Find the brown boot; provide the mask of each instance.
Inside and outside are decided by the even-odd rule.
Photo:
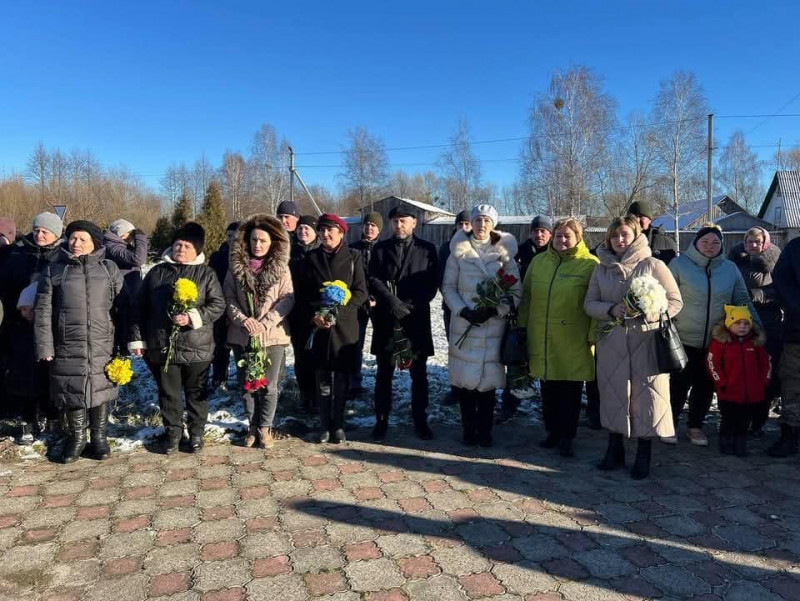
[[[259,429],[260,443],[260,447],[266,449],[270,449],[274,447],[274,436],[271,427],[263,427]]]

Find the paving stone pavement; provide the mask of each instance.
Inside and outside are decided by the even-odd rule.
[[[604,434],[581,429],[574,459],[564,459],[535,445],[541,433],[513,422],[495,429],[496,447],[470,450],[460,445],[456,428],[440,428],[434,441],[421,443],[407,430],[393,431],[386,445],[367,442],[368,430],[352,434],[362,442],[322,446],[291,438],[267,452],[225,444],[209,445],[201,455],[165,456],[144,451],[115,455],[105,463],[85,460],[66,466],[42,460],[0,464],[0,601],[139,601],[153,598],[162,601],[461,601],[474,600],[515,601],[680,599],[713,600],[800,600],[800,463],[768,459],[755,444],[749,458],[722,457],[712,449],[655,444],[652,478],[635,483],[625,471],[600,472],[593,466],[604,450]]]

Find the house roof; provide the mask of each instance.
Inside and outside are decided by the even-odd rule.
[[[777,186],[779,185],[784,201],[784,211],[787,227],[794,228],[800,227],[800,172],[796,171],[777,171],[774,176],[758,215],[759,218],[763,218]]]
[[[716,219],[714,222],[725,230],[727,224],[741,220],[749,224],[747,228],[754,227],[760,227],[767,230],[771,230],[775,228],[774,224],[745,212],[736,212]]]
[[[455,214],[433,205],[410,199],[394,196],[393,196],[387,198],[395,198],[402,202],[409,204],[422,211],[436,213],[443,215],[454,217]]]
[[[708,203],[707,199],[702,199],[681,203],[679,211],[678,225],[680,229],[686,229],[693,223],[704,216],[708,211]],[[745,212],[743,208],[737,204],[726,195],[720,195],[712,198],[712,203],[715,207],[719,207],[724,214],[732,214],[738,212]],[[674,230],[675,224],[674,213],[668,212],[660,216],[653,220],[653,226],[662,228],[666,230]]]

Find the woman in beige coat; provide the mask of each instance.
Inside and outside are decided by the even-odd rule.
[[[665,263],[652,257],[651,250],[636,218],[622,217],[614,220],[608,228],[605,242],[597,249],[600,264],[593,273],[584,304],[585,313],[599,321],[599,339],[596,346],[598,387],[600,392],[601,424],[610,431],[608,450],[598,468],[606,470],[625,465],[624,437],[635,438],[639,441],[632,477],[640,480],[649,474],[652,437],[674,436],[669,393],[669,375],[658,373],[655,345],[660,315],[648,315],[626,318],[625,296],[633,279],[645,275],[653,276],[666,291],[669,317],[677,315],[683,305],[677,284]],[[623,318],[623,323],[612,328],[611,322]]]
[[[237,363],[244,358],[250,339],[258,338],[269,361],[266,369],[267,387],[253,391],[242,390],[250,427],[244,443],[248,448],[254,445],[258,436],[261,448],[271,448],[274,443],[273,423],[277,405],[279,377],[286,347],[290,341],[286,319],[294,305],[294,292],[288,265],[290,249],[288,235],[277,218],[264,214],[257,214],[250,217],[239,229],[231,247],[230,266],[224,285],[229,321],[227,343],[232,346]],[[246,369],[238,369],[239,385],[244,387]]]

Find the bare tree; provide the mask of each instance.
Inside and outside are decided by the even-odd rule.
[[[529,117],[530,136],[523,149],[521,160],[521,180],[532,203],[531,208],[551,215],[578,214],[590,212],[601,195],[601,176],[608,164],[610,138],[615,122],[616,102],[602,90],[600,78],[589,67],[577,66],[565,72],[557,71],[552,76],[548,90],[535,98]]]
[[[201,158],[196,161],[189,175],[189,180],[191,183],[191,192],[194,203],[195,215],[198,215],[197,206],[199,199],[204,199],[209,186],[216,174],[216,170],[207,158],[203,152]]]
[[[727,195],[750,212],[757,211],[761,201],[762,193],[761,179],[762,167],[757,155],[746,142],[744,134],[741,130],[736,130],[732,134],[728,142],[723,149],[719,159],[717,174],[717,179]]]
[[[223,165],[221,170],[222,180],[225,197],[229,207],[230,213],[235,220],[241,220],[244,216],[244,202],[246,198],[247,165],[245,160],[240,153],[235,153],[230,151],[226,151],[223,157]]]
[[[365,128],[360,126],[347,132],[348,144],[344,151],[344,171],[341,175],[344,179],[348,190],[355,193],[362,208],[367,204],[372,205],[386,189],[388,181],[388,161],[384,143],[378,138],[371,136]]]
[[[459,120],[456,130],[449,139],[449,146],[439,157],[437,165],[443,175],[440,182],[444,197],[444,206],[451,211],[461,210],[480,201],[478,192],[481,186],[481,164],[477,157],[472,150],[468,122],[463,118]]]
[[[774,156],[774,161],[775,169],[779,171],[790,170],[800,171],[800,148],[793,148],[789,150],[786,150],[780,145]]]
[[[251,155],[249,159],[250,170],[252,177],[253,191],[256,201],[262,203],[267,212],[274,214],[278,204],[288,197],[290,181],[289,174],[289,144],[286,139],[282,139],[279,143],[273,126],[264,123],[254,136]]]
[[[705,93],[692,72],[677,71],[669,80],[661,80],[653,111],[653,119],[656,123],[655,130],[656,149],[661,171],[668,183],[670,190],[670,210],[674,213],[676,242],[679,242],[679,223],[683,194],[692,184],[693,178],[698,177],[704,163],[707,142],[705,123],[709,108]]]
[[[40,202],[44,203],[47,198],[47,185],[50,173],[50,155],[41,140],[37,145],[29,158],[27,163],[26,174],[29,179],[35,183],[39,191]]]

